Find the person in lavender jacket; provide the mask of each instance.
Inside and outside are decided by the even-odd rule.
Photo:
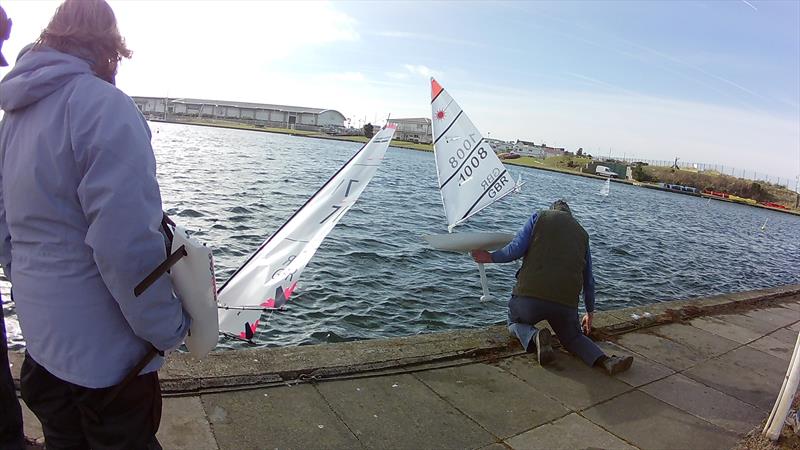
[[[25,442],[23,432],[23,426],[21,410],[10,370],[7,351],[7,342],[3,310],[2,305],[3,299],[0,298],[0,450],[20,450],[24,448]],[[9,65],[1,52],[4,40],[9,40],[12,22],[0,5],[0,67],[5,67]]]
[[[155,436],[160,421],[161,400],[157,371],[164,362],[160,356],[150,361],[132,381],[114,390],[152,347],[164,352],[181,344],[191,324],[167,277],[162,277],[139,297],[134,298],[133,287],[166,258],[165,242],[160,230],[162,207],[148,125],[132,100],[114,85],[118,62],[131,54],[118,31],[113,11],[104,0],[65,0],[32,49],[22,56],[0,83],[0,107],[6,112],[0,127],[0,263],[12,282],[16,308],[27,349],[21,375],[22,398],[42,423],[47,448],[161,448]]]
[[[547,210],[534,212],[526,224],[509,244],[496,252],[472,251],[473,258],[480,263],[504,263],[523,258],[523,263],[517,274],[517,280],[508,307],[509,331],[516,336],[527,351],[536,351],[539,362],[543,365],[552,362],[555,356],[551,346],[549,329],[536,329],[535,324],[546,319],[566,349],[578,356],[589,366],[599,366],[611,375],[627,370],[633,362],[633,357],[606,356],[600,348],[586,336],[590,333],[595,306],[595,289],[588,235],[581,225],[575,220],[567,203],[559,199]],[[586,313],[579,324],[578,318],[578,305],[580,292],[583,291]]]

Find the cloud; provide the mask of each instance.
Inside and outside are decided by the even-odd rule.
[[[434,77],[440,77],[442,73],[431,69],[424,65],[419,65],[405,64],[403,67],[410,73],[414,75],[422,76],[427,78]]]
[[[368,81],[366,77],[363,73],[359,72],[344,72],[342,73],[337,73],[329,74],[328,77],[334,80],[350,82],[363,82]]]
[[[398,31],[379,31],[379,32],[370,33],[377,36],[394,38],[406,40],[419,40],[423,41],[448,44],[462,46],[467,46],[484,49],[490,47],[486,44],[478,42],[455,38],[451,38],[444,36],[433,35],[422,33],[418,33]]]
[[[409,73],[397,72],[386,72],[385,75],[386,77],[397,80],[405,80],[409,78]]]

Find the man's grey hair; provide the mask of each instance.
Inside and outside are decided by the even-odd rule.
[[[571,211],[567,202],[562,199],[559,199],[554,202],[551,206],[551,210],[561,211],[566,212],[571,214]]]

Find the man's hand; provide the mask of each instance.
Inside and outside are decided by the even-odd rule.
[[[593,312],[592,313],[588,313],[584,315],[581,321],[582,330],[585,335],[589,335],[590,334],[592,330]]]
[[[471,250],[471,255],[477,263],[493,263],[491,255],[488,251],[482,250]]]

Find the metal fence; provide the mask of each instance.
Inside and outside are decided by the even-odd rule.
[[[753,170],[735,168],[735,167],[718,164],[690,162],[682,161],[678,158],[677,166],[682,169],[703,172],[709,171],[755,181],[762,181],[787,188],[792,188],[797,181],[793,178],[775,176]],[[675,160],[658,160],[630,157],[618,157],[599,157],[596,159],[606,160],[621,161],[629,164],[640,162],[654,166],[667,167],[671,167],[675,164]]]

